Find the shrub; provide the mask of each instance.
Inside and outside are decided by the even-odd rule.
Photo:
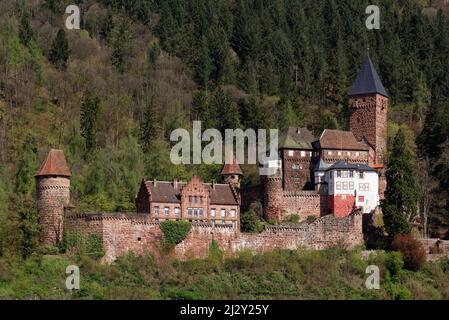
[[[298,223],[300,219],[299,215],[297,214],[292,214],[288,216],[284,221],[284,222],[289,223]]]
[[[387,254],[385,260],[385,264],[387,268],[392,275],[395,275],[401,271],[404,265],[404,263],[403,258],[401,253],[396,251],[394,251]]]
[[[73,233],[64,234],[64,239],[63,241],[64,245],[64,249],[66,252],[72,250],[74,247],[79,256],[86,255],[91,258],[98,259],[104,256],[103,244],[103,240],[101,236],[97,234],[91,234],[87,236],[76,232],[71,232]]]
[[[43,245],[39,247],[38,246],[37,253],[44,255],[55,255],[59,253],[59,249],[56,247],[52,245]]]
[[[404,260],[404,264],[407,269],[414,270],[419,270],[426,259],[426,253],[421,243],[409,235],[397,235],[394,239],[391,245],[392,250],[401,252]]]
[[[262,231],[263,227],[262,223],[261,222],[258,218],[256,212],[251,209],[241,214],[241,230],[242,232],[246,232],[257,233]]]
[[[208,256],[208,260],[215,266],[217,267],[221,265],[223,261],[224,251],[219,247],[218,243],[214,240],[213,239],[211,243],[209,246]]]
[[[308,215],[310,216],[307,216],[306,221],[309,223],[314,223],[312,222],[316,221],[317,217],[312,215]]]
[[[163,233],[163,238],[164,244],[174,246],[178,244],[184,240],[189,232],[191,228],[191,224],[189,221],[182,220],[178,221],[165,221],[160,224],[161,229]]]

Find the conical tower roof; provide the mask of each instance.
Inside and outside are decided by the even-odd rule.
[[[71,173],[66,161],[63,150],[51,149],[48,154],[46,158],[42,164],[40,168],[35,175],[35,177],[42,176],[57,176],[70,177]]]
[[[367,55],[364,64],[355,81],[353,85],[349,91],[349,96],[368,94],[377,93],[382,95],[388,98],[388,95],[380,79],[378,74],[375,69],[369,55]]]
[[[222,175],[230,175],[234,174],[239,175],[243,175],[243,173],[241,170],[240,166],[239,166],[233,153],[230,153],[222,169],[221,174]]]

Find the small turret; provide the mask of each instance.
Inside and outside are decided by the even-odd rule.
[[[240,181],[243,174],[233,154],[231,153],[228,158],[223,167],[221,173],[224,183],[226,183],[238,188],[240,188]]]
[[[38,206],[39,212],[41,216],[42,232],[42,241],[46,244],[55,245],[62,241],[63,231],[63,217],[65,207],[69,205],[70,201],[70,181],[71,173],[68,167],[64,154],[62,150],[51,149],[38,171],[35,175]]]

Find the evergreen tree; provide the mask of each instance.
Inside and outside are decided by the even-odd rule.
[[[156,139],[160,131],[160,120],[158,116],[158,112],[154,106],[152,102],[150,102],[147,107],[143,115],[143,118],[140,125],[140,139],[142,148],[144,152],[149,152],[151,149],[151,145],[152,141]]]
[[[85,141],[85,147],[86,155],[90,153],[96,149],[96,144],[97,124],[98,116],[100,105],[100,99],[96,96],[89,94],[84,100],[81,107],[81,115],[80,120],[81,134]]]
[[[69,56],[70,52],[64,29],[59,29],[56,37],[53,42],[50,50],[49,61],[58,68],[64,70],[66,69]]]
[[[20,158],[18,164],[18,168],[15,177],[15,189],[16,193],[23,194],[33,194],[35,189],[34,175],[38,167],[37,148],[36,143],[34,138],[29,136],[24,141],[22,145],[21,150]]]
[[[32,27],[31,29],[29,14],[25,13],[22,13],[20,20],[19,31],[19,37],[21,42],[24,46],[28,46],[30,41],[34,38]]]
[[[388,163],[388,167],[386,172],[387,186],[385,193],[385,198],[382,203],[384,221],[386,230],[390,239],[392,239],[398,234],[408,234],[411,230],[410,219],[415,217],[417,210],[417,190],[414,164],[411,151],[406,146],[406,139],[404,131],[400,128],[394,139],[392,151]]]
[[[214,95],[214,100],[213,102],[215,110],[218,110],[219,114],[219,125],[223,135],[226,129],[232,129],[240,127],[239,113],[237,103],[233,102],[230,96],[226,93],[219,87],[218,87]]]

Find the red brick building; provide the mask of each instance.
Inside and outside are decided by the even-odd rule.
[[[238,231],[240,227],[240,179],[242,175],[241,169],[234,161],[223,166],[222,175],[225,184],[213,183],[204,183],[199,177],[195,175],[188,182],[172,181],[143,180],[140,189],[136,198],[136,207],[138,213],[148,213],[150,222],[158,222],[166,220],[188,220],[192,222],[205,222],[214,224],[228,224],[233,226]]]
[[[350,116],[349,123],[350,131],[325,129],[317,140],[306,128],[288,128],[280,139],[279,153],[281,160],[281,167],[277,169],[277,173],[263,178],[263,192],[264,214],[266,219],[281,221],[290,215],[297,214],[302,219],[312,216],[320,216],[333,212],[337,204],[333,202],[336,198],[331,201],[326,201],[328,189],[325,184],[314,180],[324,178],[324,172],[327,167],[341,161],[351,164],[369,165],[379,175],[378,194],[382,200],[386,184],[384,172],[384,157],[386,150],[386,141],[388,96],[368,55],[362,68],[349,92],[349,106]],[[344,207],[345,216],[350,209]],[[344,203],[354,203],[354,199],[350,200]]]

